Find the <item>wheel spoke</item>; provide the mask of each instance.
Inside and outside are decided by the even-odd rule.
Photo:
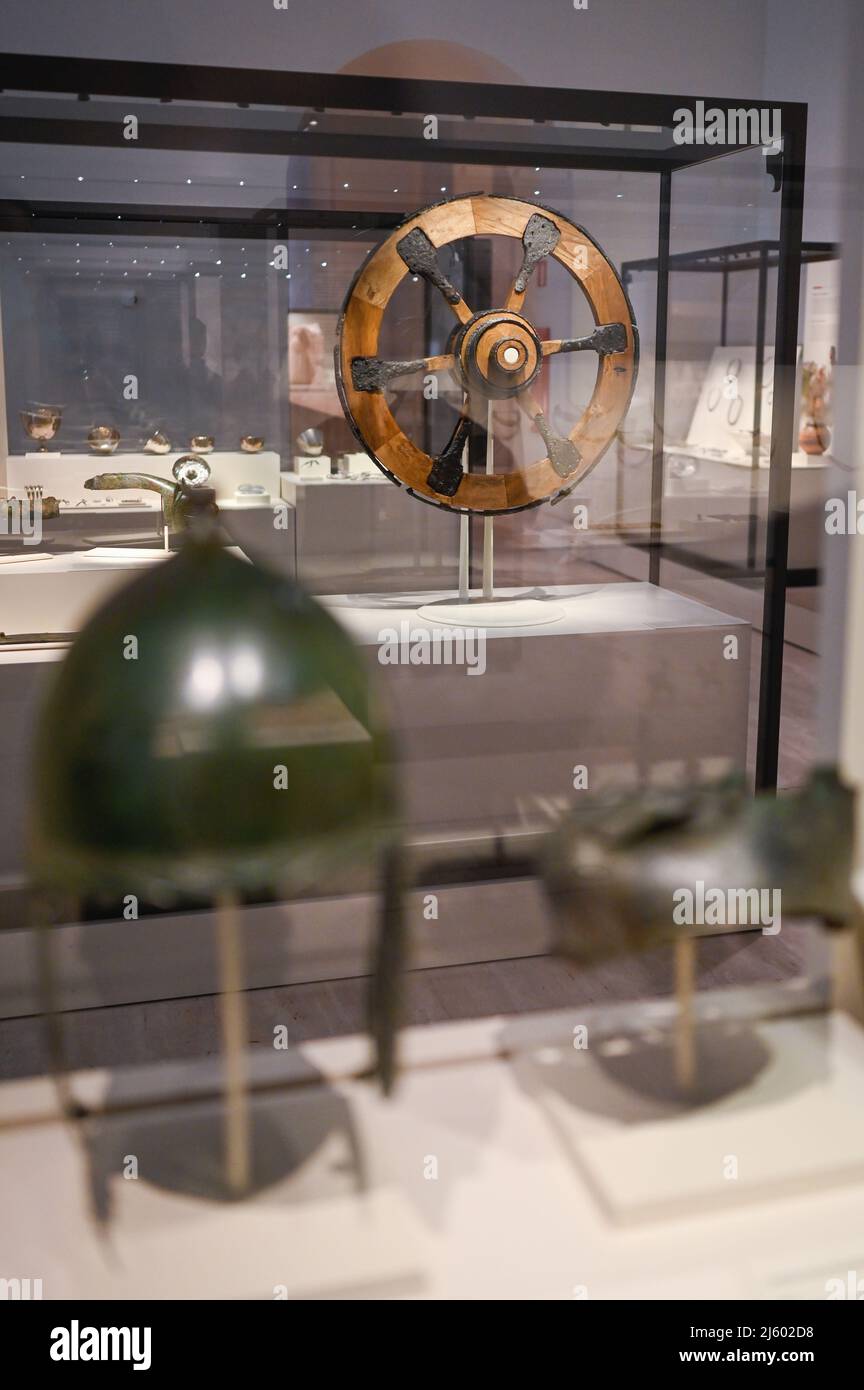
[[[626,327],[621,323],[609,323],[598,326],[589,336],[573,339],[546,340],[542,344],[542,353],[544,357],[561,353],[584,351],[597,351],[601,356],[626,351],[627,345]]]
[[[396,245],[397,252],[411,273],[423,277],[441,293],[456,316],[462,322],[467,322],[473,315],[459,292],[444,273],[438,261],[436,248],[421,227],[417,226],[404,236]]]
[[[560,230],[553,221],[539,213],[534,213],[528,220],[522,237],[523,249],[523,257],[522,264],[513,284],[505,306],[507,310],[518,311],[521,307],[530,279],[537,264],[553,251],[560,238]]]
[[[462,464],[462,456],[471,425],[471,404],[470,395],[465,395],[461,412],[450,439],[441,454],[436,457],[427,478],[427,484],[440,496],[454,497],[465,475]]]
[[[576,471],[582,461],[582,455],[571,439],[555,435],[541,410],[529,392],[519,397],[520,403],[527,414],[537,426],[547,450],[550,463],[558,475],[565,479]]]
[[[352,383],[355,390],[367,392],[380,392],[394,379],[419,372],[433,373],[450,369],[455,366],[455,357],[451,354],[402,361],[390,361],[374,357],[354,357],[351,362]]]

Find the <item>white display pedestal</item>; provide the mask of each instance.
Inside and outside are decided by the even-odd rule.
[[[858,1257],[855,1234],[864,1223],[864,1034],[842,1015],[787,1018],[746,1025],[769,1054],[756,1082],[706,1110],[665,1117],[608,1079],[597,1053],[611,1025],[657,1016],[662,1006],[629,1003],[616,1008],[407,1029],[400,1040],[405,1072],[392,1101],[355,1078],[368,1063],[368,1044],[361,1038],[333,1039],[283,1054],[264,1047],[249,1053],[255,1082],[288,1084],[255,1101],[255,1111],[278,1126],[272,1180],[239,1206],[187,1195],[170,1188],[171,1153],[219,1118],[212,1096],[219,1083],[218,1059],[78,1076],[73,1091],[95,1112],[84,1151],[55,1115],[54,1089],[44,1081],[0,1085],[0,1218],[6,1274],[41,1277],[44,1299],[351,1297],[453,1299],[825,1299],[830,1279],[845,1282]],[[609,1196],[639,1204],[639,1231],[623,1229]],[[113,1218],[102,1234],[93,1226],[90,1193],[113,1206]],[[123,1179],[124,1156],[133,1152],[140,1162],[137,1180]],[[572,1048],[575,1025],[588,1027],[588,1053]],[[110,1115],[110,1107],[150,1101],[150,1110]],[[738,1178],[728,1178],[730,1154],[738,1157]]]
[[[280,495],[294,510],[297,575],[313,594],[343,593],[347,588],[386,593],[404,588],[457,587],[459,530],[458,518],[439,508],[420,504],[402,488],[396,486],[367,459],[368,477],[338,476],[316,479],[283,472]]]
[[[458,601],[444,593],[334,596],[323,602],[367,652],[399,744],[405,810],[409,828],[460,832],[481,826],[491,831],[544,820],[544,807],[573,799],[575,767],[587,768],[587,790],[659,780],[694,781],[746,764],[750,625],[648,583],[616,583],[598,586],[546,587],[535,601],[556,613],[552,625],[459,629],[437,624],[432,618],[437,600]],[[501,590],[501,597],[523,598],[526,590]],[[729,637],[737,640],[737,657],[727,659]]]

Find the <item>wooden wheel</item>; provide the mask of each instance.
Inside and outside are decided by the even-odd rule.
[[[586,232],[555,211],[530,202],[494,195],[479,195],[443,201],[410,217],[372,254],[356,276],[343,306],[335,355],[337,383],[345,413],[360,443],[386,475],[422,499],[453,510],[495,514],[516,511],[564,496],[595,466],[613,439],[630,402],[637,372],[638,336],[630,305],[614,267]],[[469,474],[462,471],[462,451],[470,425],[472,400],[514,397],[538,426],[547,456],[512,472],[503,474]],[[444,298],[456,320],[448,354],[398,362],[377,356],[382,320],[396,287],[408,273],[425,278]],[[436,254],[437,248],[473,235],[503,235],[522,239],[522,264],[502,308],[473,311],[443,273]],[[403,432],[389,409],[384,390],[391,381],[410,373],[452,372],[463,388],[463,411],[447,447],[437,458],[425,453]],[[537,264],[547,255],[560,262],[580,285],[597,325],[593,333],[583,338],[542,341],[522,309],[529,281]],[[531,386],[549,356],[572,351],[595,351],[599,359],[592,399],[568,437],[556,436],[532,397]]]

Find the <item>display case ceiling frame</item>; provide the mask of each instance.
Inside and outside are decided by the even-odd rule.
[[[260,153],[383,160],[638,171],[660,178],[656,330],[650,580],[659,584],[662,543],[662,493],[672,178],[677,171],[736,154],[756,144],[685,145],[674,142],[675,114],[684,108],[767,109],[779,111],[783,150],[765,158],[781,197],[775,334],[775,391],[771,439],[756,778],[758,788],[776,787],[779,749],[807,113],[806,104],[784,101],[486,84],[9,54],[0,54],[0,142],[109,146],[119,142],[117,112],[102,120],[102,99],[131,98],[154,103],[153,119],[140,124],[138,148]],[[34,95],[77,101],[75,113],[37,115]],[[434,112],[443,128],[438,140],[426,140],[416,118]],[[39,216],[39,209],[16,200],[0,205],[0,216]],[[383,117],[381,134],[357,129],[356,113]],[[124,206],[121,217],[150,221],[152,207]],[[457,140],[449,116],[471,133]],[[249,209],[250,217],[267,219],[269,210]],[[282,128],[272,130],[273,113],[281,114]],[[187,114],[183,121],[174,120],[173,105]],[[213,208],[200,213],[213,219]]]

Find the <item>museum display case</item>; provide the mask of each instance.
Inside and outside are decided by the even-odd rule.
[[[1,60],[0,276],[5,414],[0,624],[9,730],[24,767],[32,737],[32,713],[52,665],[95,608],[141,567],[158,567],[178,544],[177,491],[201,482],[214,489],[227,544],[306,585],[359,643],[382,694],[399,749],[407,839],[441,858],[488,853],[505,874],[576,790],[693,780],[747,764],[750,673],[760,684],[758,730],[748,752],[760,787],[776,781],[792,445],[795,423],[805,109],[781,102],[781,145],[679,143],[676,96],[575,92],[19,57]],[[770,464],[744,512],[751,564],[745,603],[692,588],[673,555],[708,549],[701,515],[664,486],[666,442],[689,437],[719,390],[743,443]],[[771,276],[760,297],[755,276],[732,275],[724,321],[675,273],[681,257],[751,242],[771,248]],[[24,862],[23,830],[4,842],[2,870],[19,874]],[[28,801],[23,774],[6,785],[10,807]],[[748,399],[773,398],[751,428]],[[734,346],[741,374],[722,372]],[[41,535],[23,534],[38,512]]]
[[[806,106],[781,102],[771,136],[743,118],[727,142],[681,135],[695,97],[0,55],[0,704],[8,754],[0,788],[0,1022],[24,1039],[1,1089],[2,1223],[14,1253],[35,1249],[50,1298],[808,1298],[850,1262],[848,1232],[863,1206],[864,940],[856,846],[860,779],[835,749],[776,796],[787,591],[811,591],[820,575],[814,518],[835,439],[837,247],[802,239]],[[19,1060],[35,1021],[46,1027],[38,1077]],[[845,741],[855,732],[857,691],[843,689]]]

